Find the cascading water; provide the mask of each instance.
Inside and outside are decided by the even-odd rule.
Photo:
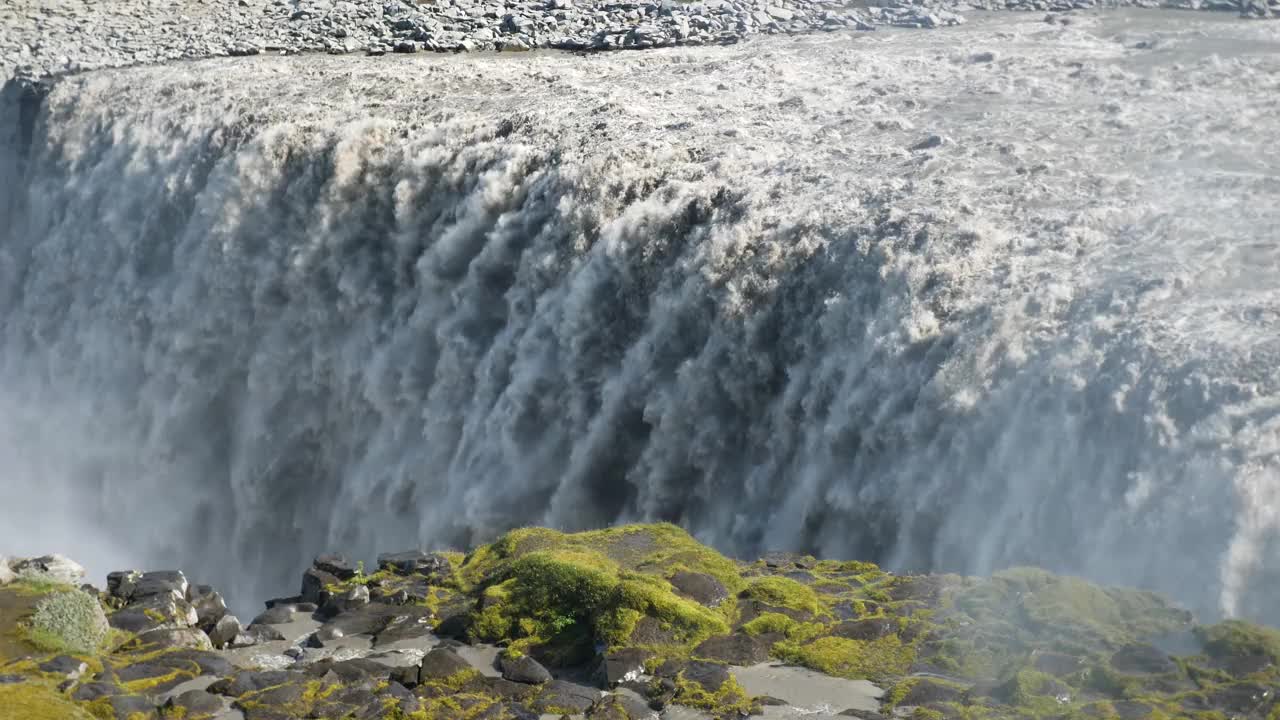
[[[283,593],[313,553],[472,543],[520,523],[580,528],[636,519],[671,519],[730,553],[786,547],[879,560],[899,568],[982,572],[1022,562],[1166,591],[1199,609],[1278,618],[1262,599],[1275,586],[1280,436],[1280,295],[1277,291],[1280,157],[1260,139],[1280,110],[1275,55],[1222,61],[1196,53],[1178,71],[1135,61],[1120,43],[1076,33],[1056,57],[1028,32],[1004,49],[1009,74],[975,72],[938,37],[895,35],[857,45],[814,39],[588,60],[559,55],[410,61],[241,59],[63,78],[22,122],[16,99],[6,103],[5,204],[0,205],[0,539],[14,551],[66,551],[95,565],[179,565],[241,600]]]

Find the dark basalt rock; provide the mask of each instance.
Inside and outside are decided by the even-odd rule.
[[[510,680],[503,678],[485,677],[483,681],[486,692],[495,697],[511,701],[522,702],[530,700],[538,695],[540,688],[532,684]]]
[[[623,648],[603,655],[596,673],[596,681],[606,688],[611,688],[619,683],[635,679],[644,672],[644,663],[654,655],[651,651],[638,648]]]
[[[268,625],[285,624],[293,621],[296,613],[295,606],[288,604],[279,604],[261,613],[250,622],[250,628],[261,625]]]
[[[101,698],[121,694],[122,690],[114,683],[105,681],[95,681],[78,685],[72,692],[71,697],[75,700],[81,702],[89,702]]]
[[[330,594],[326,587],[342,582],[338,576],[317,568],[310,568],[304,572],[301,587],[300,597],[302,601],[313,603],[319,606],[325,605]]]
[[[530,656],[525,655],[513,658],[504,656],[499,660],[503,678],[515,682],[531,684],[540,684],[548,682],[552,679],[550,672]]]
[[[531,705],[533,710],[540,713],[553,712],[559,710],[571,710],[576,713],[583,713],[594,705],[599,696],[599,692],[593,688],[562,680],[553,680],[544,687],[543,691]]]
[[[636,624],[629,638],[629,644],[648,646],[672,644],[676,642],[676,634],[671,630],[662,627],[662,623],[655,618],[646,616],[640,619]]]
[[[861,720],[883,720],[887,717],[878,712],[855,709],[847,709],[838,714],[842,716],[848,716],[858,718]]]
[[[165,716],[174,716],[179,714],[175,710],[180,708],[183,716],[188,717],[198,717],[204,715],[214,715],[224,710],[224,699],[205,690],[193,689],[185,692],[168,700],[164,707],[169,710]]]
[[[246,670],[214,682],[206,688],[210,693],[232,697],[238,697],[250,692],[255,692],[273,686],[287,683],[303,677],[301,673],[283,670],[259,671]]]
[[[679,572],[672,576],[669,581],[678,593],[710,608],[718,607],[729,595],[728,591],[721,582],[711,575],[689,572]]]
[[[585,713],[587,720],[639,720],[653,715],[647,705],[631,697],[620,695],[607,695],[596,701]]]
[[[109,707],[116,720],[149,720],[159,717],[156,705],[146,697],[138,695],[115,695],[108,698]]]
[[[380,554],[377,559],[380,570],[390,571],[400,575],[410,575],[417,574],[440,580],[447,578],[453,574],[452,566],[446,557],[442,555],[420,551],[407,551],[405,552]]]
[[[323,554],[316,557],[313,562],[313,568],[319,571],[333,576],[341,580],[348,580],[356,576],[357,572],[356,566],[348,560],[347,556],[340,554]]]
[[[694,656],[736,665],[745,666],[767,661],[770,657],[771,642],[743,633],[735,633],[730,635],[716,636],[708,639],[696,647],[693,652]]]
[[[167,594],[172,593],[175,598],[186,600],[189,585],[185,575],[180,571],[154,571],[143,573],[135,582],[130,598],[135,601],[139,599],[161,594]]]
[[[419,683],[447,678],[462,672],[475,669],[467,661],[451,649],[445,648],[435,648],[425,655],[419,666]]]

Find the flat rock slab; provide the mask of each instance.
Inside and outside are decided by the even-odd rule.
[[[884,691],[873,683],[865,680],[849,680],[828,676],[808,669],[772,663],[763,663],[747,667],[733,667],[730,672],[749,695],[774,697],[786,701],[790,709],[805,712],[840,712],[847,709],[878,711]]]

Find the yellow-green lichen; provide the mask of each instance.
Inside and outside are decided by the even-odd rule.
[[[878,680],[906,674],[916,653],[910,644],[905,644],[896,636],[891,635],[880,639],[865,641],[832,636],[821,637],[806,643],[790,641],[782,641],[774,646],[773,653],[781,659],[831,675],[845,678]]]
[[[755,578],[742,594],[744,598],[756,600],[769,605],[807,612],[817,615],[824,610],[816,593],[809,587],[794,580],[784,577],[771,576]]]

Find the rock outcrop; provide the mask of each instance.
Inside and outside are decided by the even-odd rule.
[[[333,579],[318,591],[343,601],[319,606],[303,600],[277,599],[243,632],[213,588],[190,584],[181,572],[113,572],[93,607],[110,613],[111,636],[71,650],[50,647],[47,635],[31,632],[42,607],[69,593],[88,600],[86,592],[26,574],[0,591],[5,633],[23,640],[0,648],[0,708],[43,708],[23,718],[456,718],[528,718],[553,713],[622,720],[644,717],[673,705],[711,717],[742,717],[776,705],[811,713],[817,703],[855,717],[974,718],[1273,718],[1280,709],[1280,632],[1238,621],[1199,626],[1189,614],[1150,592],[1103,587],[1033,569],[1012,569],[988,578],[895,575],[870,564],[775,555],[757,562],[737,562],[704,547],[674,526],[653,524],[567,535],[542,528],[515,531],[470,553],[402,553],[385,556],[371,575],[322,555],[306,577]],[[850,708],[832,707],[827,697],[846,698]]]

